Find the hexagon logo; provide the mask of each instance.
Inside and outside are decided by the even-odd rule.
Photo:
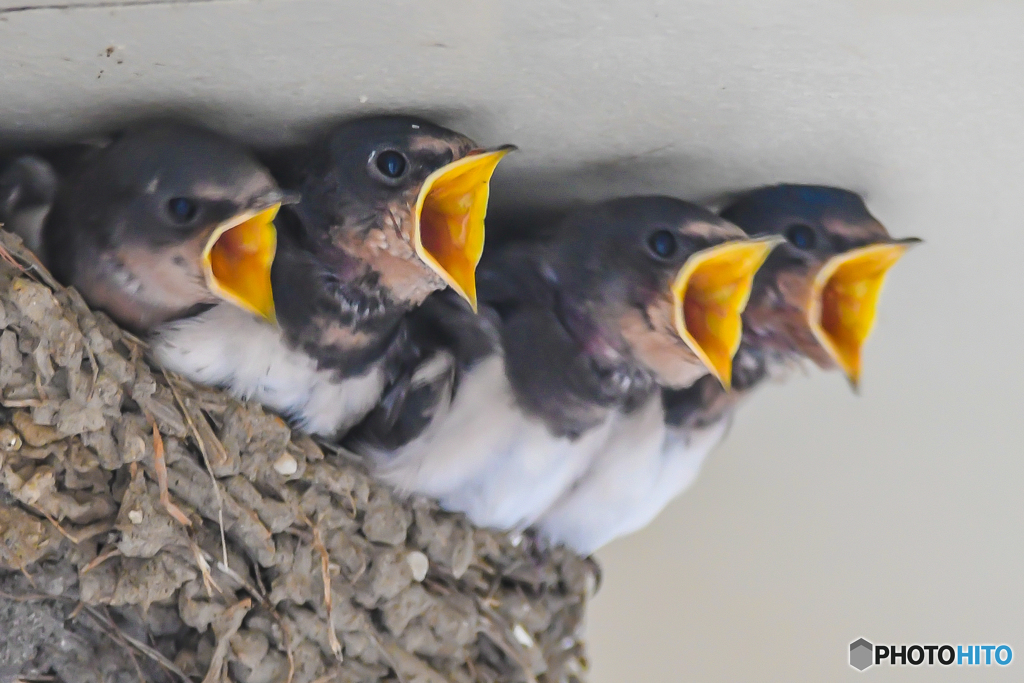
[[[873,665],[873,644],[862,637],[850,644],[850,657],[849,662],[852,667],[860,671],[864,670]]]

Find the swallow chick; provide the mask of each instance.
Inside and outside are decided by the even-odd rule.
[[[408,352],[407,317],[430,293],[448,287],[474,308],[477,302],[475,272],[482,253],[490,177],[509,147],[486,151],[461,134],[413,117],[387,116],[354,120],[336,127],[322,141],[279,158],[273,168],[283,187],[300,192],[302,200],[283,209],[278,217],[279,243],[271,274],[277,326],[225,304],[161,330],[153,350],[161,364],[205,384],[224,386],[240,398],[257,400],[292,419],[298,426],[318,435],[333,436],[345,431],[375,405],[390,379],[394,362]]]
[[[605,202],[576,212],[561,223],[550,239],[510,245],[486,257],[480,271],[481,311],[476,318],[450,297],[436,297],[425,305],[411,332],[421,353],[403,380],[350,436],[350,447],[372,459],[376,475],[399,489],[433,496],[447,509],[464,512],[478,525],[510,529],[526,528],[564,492],[616,428],[620,416],[643,404],[661,386],[686,387],[710,371],[727,384],[740,329],[739,312],[746,300],[754,272],[769,250],[771,242],[744,240],[742,231],[699,207],[668,197],[635,197]]]
[[[0,175],[0,224],[7,230],[20,236],[27,247],[38,255],[42,248],[42,233],[46,217],[53,203],[58,185],[58,174],[51,164],[41,157],[29,154],[16,158],[8,164]]]
[[[860,196],[846,190],[816,186],[780,185],[750,191],[725,208],[720,214],[752,236],[776,236],[785,239],[756,274],[748,306],[744,310],[742,340],[733,361],[731,392],[707,376],[684,390],[665,387],[622,428],[619,448],[607,448],[595,457],[595,464],[537,524],[543,536],[556,543],[563,543],[587,555],[614,539],[645,527],[666,505],[693,482],[705,458],[723,440],[738,402],[767,378],[781,376],[805,358],[824,368],[841,368],[855,387],[859,379],[861,349],[873,324],[881,286],[888,270],[916,240],[894,240],[869,212]]]
[[[0,181],[8,180],[5,208],[16,218],[13,227],[23,235],[58,280],[77,289],[90,305],[106,312],[121,325],[137,333],[147,333],[166,321],[186,316],[200,307],[224,301],[273,317],[269,272],[276,238],[272,221],[283,196],[267,169],[245,150],[211,132],[185,125],[164,123],[144,125],[124,132],[106,146],[84,157],[61,179],[39,158],[25,157],[15,162]]]

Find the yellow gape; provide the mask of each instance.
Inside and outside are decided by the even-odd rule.
[[[276,204],[260,212],[242,214],[218,226],[211,235],[202,254],[202,263],[207,285],[214,294],[244,309],[257,314],[274,323],[276,319],[270,273],[276,250],[277,235],[273,221],[281,205]]]
[[[731,387],[732,359],[739,347],[742,334],[742,314],[749,298],[754,276],[773,248],[784,240],[774,237],[764,239],[731,241],[696,253],[688,259],[678,273],[672,288],[675,307],[675,325],[677,333],[726,389]]]
[[[428,176],[419,193],[414,212],[415,220],[413,242],[417,255],[477,311],[475,271],[482,255],[484,243],[484,225],[489,195],[489,182],[498,162],[515,147],[506,146],[496,150],[472,154],[445,166]]]
[[[834,256],[823,265],[812,283],[808,308],[808,323],[817,340],[844,372],[854,389],[858,386],[861,368],[861,349],[874,324],[879,296],[887,272],[917,240],[902,240],[897,242],[869,245]]]

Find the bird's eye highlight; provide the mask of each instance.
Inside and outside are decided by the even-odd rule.
[[[408,164],[404,155],[399,152],[392,150],[388,150],[377,154],[375,163],[378,170],[385,177],[391,179],[399,179],[406,171]]]
[[[817,239],[815,232],[810,226],[802,224],[795,224],[788,228],[785,235],[788,241],[796,247],[802,249],[812,249],[816,244]]]
[[[192,221],[196,217],[198,210],[196,203],[189,199],[182,197],[177,197],[169,200],[167,204],[167,211],[173,221],[180,224],[186,224]]]
[[[667,230],[661,230],[652,234],[648,239],[648,247],[653,254],[660,258],[666,259],[671,257],[676,253],[678,246],[676,236],[671,232]]]

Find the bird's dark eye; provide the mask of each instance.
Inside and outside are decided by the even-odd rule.
[[[789,242],[800,249],[812,249],[816,244],[817,239],[815,231],[809,225],[800,224],[796,224],[789,227],[786,231],[786,237]]]
[[[388,150],[378,154],[376,158],[376,165],[381,174],[388,178],[393,179],[399,178],[405,173],[407,166],[407,161],[404,155],[396,151]]]
[[[193,220],[198,212],[198,208],[195,202],[186,198],[181,197],[177,197],[169,200],[167,204],[167,209],[172,220],[180,224],[186,224]]]
[[[648,239],[648,246],[651,252],[660,258],[666,259],[672,257],[677,250],[678,246],[676,238],[674,234],[667,230],[661,230],[652,234]]]

